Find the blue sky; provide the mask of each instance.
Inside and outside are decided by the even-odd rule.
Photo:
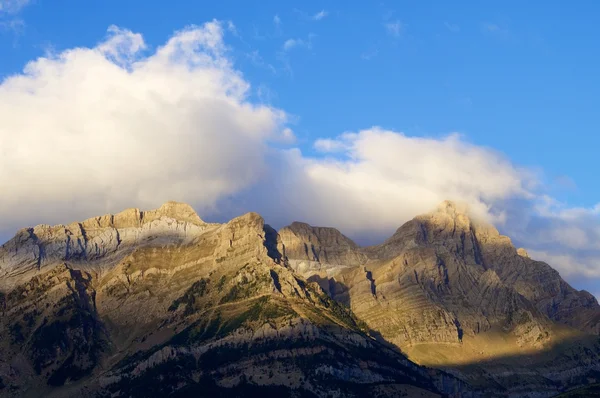
[[[191,25],[201,26],[212,20],[221,21],[226,58],[249,87],[243,102],[285,112],[283,126],[292,129],[296,142],[269,141],[264,163],[286,169],[291,160],[273,161],[271,151],[299,151],[303,167],[329,167],[334,160],[362,158],[372,143],[361,139],[343,143],[336,137],[345,132],[371,131],[360,137],[374,137],[385,146],[385,134],[372,133],[371,128],[406,134],[418,148],[419,137],[435,144],[454,132],[461,134],[460,142],[469,147],[448,161],[459,162],[465,153],[500,159],[491,166],[510,164],[502,196],[490,187],[484,193],[472,193],[493,208],[508,212],[508,220],[527,218],[526,224],[515,221],[500,228],[548,260],[562,261],[565,269],[582,260],[590,272],[574,271],[571,281],[596,293],[600,292],[597,239],[600,235],[597,220],[600,188],[596,182],[595,154],[600,144],[600,114],[595,110],[600,98],[600,54],[597,49],[599,2],[582,0],[570,6],[560,1],[405,1],[401,2],[315,1],[290,2],[264,1],[254,3],[228,1],[210,2],[96,1],[0,0],[0,79],[20,74],[28,62],[76,48],[94,48],[107,38],[107,29],[112,25],[142,35],[146,46],[136,57],[149,56],[177,32]],[[220,192],[204,211],[216,219],[240,211],[262,209],[261,184]],[[316,140],[334,140],[338,146],[355,149],[343,153],[319,150]],[[556,252],[556,238],[568,228],[573,244]],[[360,235],[351,225],[335,218],[325,219],[351,235]],[[514,177],[531,192],[527,197],[508,182]],[[370,165],[365,170],[377,169],[377,177],[391,170],[387,165]],[[95,215],[96,208],[88,208],[61,216]],[[270,215],[283,223],[285,208]],[[403,213],[389,223],[397,226],[407,216]],[[536,178],[512,176],[525,170]],[[114,206],[107,198],[98,209]],[[41,221],[56,221],[44,213]],[[6,230],[21,225],[16,219]],[[562,229],[560,233],[548,234],[552,228]],[[368,211],[358,206],[351,211]],[[32,221],[24,216],[22,224]]]

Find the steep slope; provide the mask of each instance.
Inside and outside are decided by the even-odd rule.
[[[131,210],[112,216],[105,216],[68,226],[40,227],[22,231],[0,249],[0,292],[0,335],[11,337],[0,344],[0,396],[141,396],[158,395],[189,396],[245,396],[256,393],[289,396],[397,396],[403,394],[433,396],[442,392],[467,396],[466,385],[448,374],[422,368],[407,360],[400,352],[370,336],[367,328],[350,310],[329,297],[317,284],[308,282],[287,267],[277,249],[278,235],[258,214],[250,213],[222,225],[203,223],[187,205],[169,203],[154,212]]]
[[[402,348],[414,361],[445,368],[472,382],[486,381],[487,386],[499,385],[517,394],[533,389],[548,394],[558,391],[561,385],[582,382],[588,376],[593,377],[598,368],[599,345],[597,336],[600,308],[592,295],[572,289],[549,265],[526,258],[523,251],[517,252],[507,237],[501,236],[495,228],[473,219],[464,211],[451,202],[444,202],[432,213],[416,217],[399,228],[393,236],[381,245],[361,249],[347,242],[338,249],[353,252],[353,259],[363,255],[364,261],[330,264],[325,263],[298,270],[309,280],[314,280],[335,299],[349,304],[356,315],[387,340]],[[301,235],[282,234],[282,247],[308,245],[307,233]],[[290,265],[305,260],[291,257],[296,253],[285,250]],[[535,363],[539,370],[533,371],[522,363]],[[552,362],[560,358],[563,366],[553,366]]]

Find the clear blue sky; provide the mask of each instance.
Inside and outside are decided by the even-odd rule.
[[[104,36],[108,26],[113,24],[143,33],[149,45],[159,45],[176,30],[190,24],[201,24],[214,18],[233,21],[241,37],[228,38],[237,66],[257,90],[261,86],[264,99],[298,117],[294,130],[310,154],[312,139],[377,125],[414,135],[439,135],[454,131],[463,132],[472,143],[491,147],[506,154],[515,164],[543,168],[547,180],[561,182],[559,191],[552,194],[572,205],[593,205],[600,195],[595,161],[600,143],[600,113],[596,110],[600,99],[600,54],[598,50],[600,3],[592,0],[569,3],[562,1],[407,1],[369,2],[349,1],[255,2],[254,6],[240,6],[251,3],[235,1],[180,1],[164,2],[131,0],[73,1],[34,0],[11,19],[20,19],[24,25],[11,29],[5,25],[0,34],[0,77],[20,71],[26,62],[42,54],[48,48],[59,50],[76,46],[93,46]],[[287,39],[300,39],[311,46],[299,46],[281,55],[283,45]],[[327,15],[318,22],[310,18],[324,9]],[[263,65],[247,55],[257,50]],[[278,28],[273,21],[276,14],[282,20]],[[565,176],[573,180],[565,187]]]

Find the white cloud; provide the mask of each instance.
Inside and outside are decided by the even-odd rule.
[[[528,250],[528,253],[531,258],[548,263],[561,274],[561,276],[569,279],[570,277],[581,276],[588,278],[600,278],[600,258],[596,257],[589,257],[567,254],[549,253],[549,252],[533,250]]]
[[[96,48],[104,57],[121,67],[126,67],[131,64],[139,54],[140,51],[145,49],[146,45],[141,34],[136,34],[128,30],[112,25],[108,29],[108,37],[103,43],[99,44]]]
[[[289,39],[285,41],[283,45],[283,49],[287,51],[299,45],[304,45],[304,41],[300,39]]]
[[[309,49],[312,48],[312,41],[316,35],[312,33],[310,34],[309,34],[307,39],[302,39],[298,38],[294,39],[292,38],[285,41],[283,45],[283,49],[284,51],[288,51],[294,48],[300,47],[304,47]]]
[[[319,139],[314,142],[314,147],[317,151],[327,153],[341,152],[349,149],[348,145],[341,140],[337,139]]]
[[[591,217],[600,216],[600,202],[591,208],[579,207],[569,207],[562,203],[548,196],[542,196],[541,199],[536,206],[536,211],[541,215],[545,217],[559,220],[570,221],[586,217]]]
[[[228,22],[227,20],[227,30],[233,35],[237,37],[240,37],[239,33],[237,29],[237,28],[233,22],[229,20]]]
[[[31,0],[0,0],[0,14],[6,13],[7,14],[13,14],[18,12],[30,3],[31,3]]]
[[[11,18],[13,19],[8,19],[6,20],[0,19],[0,26],[3,30],[12,31],[12,32],[17,34],[22,33],[25,27],[25,22],[21,19],[17,19]]]
[[[600,278],[600,204],[588,208],[576,207],[569,207],[548,196],[540,195],[531,205],[530,209],[520,210],[521,225],[513,225],[509,233],[526,246],[532,257],[547,262],[560,271],[563,276],[570,278],[581,276],[588,278]]]
[[[26,25],[23,19],[16,16],[21,10],[31,2],[31,0],[0,0],[0,30],[11,31],[15,36],[13,43],[13,47],[17,45],[17,36],[23,33],[23,31]]]
[[[265,61],[261,55],[260,54],[258,50],[255,50],[245,53],[246,57],[256,66],[262,68],[267,69],[273,73],[273,74],[277,74],[277,71],[275,67],[271,64]]]
[[[412,137],[378,128],[373,128],[356,133],[346,133],[336,139],[323,139],[315,142],[315,149],[329,154],[333,157],[305,157],[297,150],[285,152],[271,169],[281,173],[270,180],[286,182],[269,188],[274,202],[264,201],[255,205],[267,214],[282,214],[284,219],[272,221],[277,224],[292,221],[285,216],[317,224],[334,226],[353,236],[375,235],[379,240],[384,238],[403,223],[416,215],[430,210],[445,199],[453,199],[467,202],[475,214],[496,221],[502,217],[490,204],[512,197],[528,197],[529,176],[492,151],[469,144],[456,134],[438,139]]]
[[[313,20],[318,21],[324,19],[328,14],[329,13],[325,10],[321,10],[321,11],[313,15],[312,18]]]
[[[198,27],[190,27],[178,32],[154,52],[145,56],[141,51],[146,47],[141,35],[115,27],[109,27],[108,38],[93,48],[74,48],[52,56],[43,57],[27,64],[22,73],[8,78],[0,84],[0,197],[0,217],[5,228],[12,229],[41,222],[65,222],[128,207],[152,207],[173,198],[194,203],[200,212],[206,212],[221,198],[255,183],[265,171],[265,151],[269,140],[289,139],[291,133],[284,128],[286,113],[268,106],[252,104],[248,99],[249,85],[232,66],[223,43],[223,25],[214,21]]]
[[[284,144],[293,144],[295,143],[297,139],[292,129],[290,128],[284,128],[281,133],[281,134],[278,139],[278,141]]]
[[[276,14],[273,19],[273,23],[277,26],[280,26],[282,22],[280,17]]]
[[[385,23],[384,26],[388,34],[392,36],[397,38],[400,37],[402,32],[404,28],[404,26],[399,20],[395,20],[397,21]]]

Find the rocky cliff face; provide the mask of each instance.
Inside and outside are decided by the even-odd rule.
[[[419,216],[403,225],[384,244],[361,249],[348,240],[336,248],[341,251],[331,263],[324,259],[309,267],[297,267],[297,271],[310,280],[317,281],[334,299],[348,304],[359,318],[389,341],[400,347],[415,361],[456,371],[463,378],[479,382],[487,377],[490,384],[498,383],[504,387],[518,391],[511,378],[531,379],[531,369],[510,361],[521,355],[529,355],[527,362],[537,361],[539,369],[538,379],[527,388],[552,391],[556,387],[548,385],[548,378],[563,382],[565,375],[550,364],[558,356],[589,357],[593,366],[586,365],[575,379],[594,373],[598,363],[598,303],[589,293],[577,291],[571,287],[547,264],[530,259],[524,251],[513,247],[509,238],[500,235],[494,227],[473,219],[466,212],[450,202],[444,202],[432,213]],[[310,240],[303,234],[281,234],[283,247],[298,247]],[[488,372],[505,359],[512,371],[501,377]],[[306,256],[286,250],[287,259],[292,265],[306,260]],[[584,347],[564,345],[560,342],[573,339],[584,342]],[[577,364],[578,360],[569,360],[564,370]],[[466,372],[463,364],[479,363]],[[330,231],[329,235],[338,236],[342,234]],[[340,258],[352,258],[346,264]]]
[[[135,209],[129,209],[115,215],[107,215],[65,225],[50,226],[42,225],[20,230],[15,237],[0,248],[0,288],[5,289],[29,278],[42,268],[64,260],[83,268],[90,268],[97,272],[107,269],[136,247],[150,245],[180,244],[191,240],[212,226],[203,222],[189,205],[169,201],[156,210],[145,212]]]
[[[258,214],[250,213],[221,225],[203,223],[187,205],[169,203],[152,212],[132,210],[65,226],[40,226],[20,232],[1,249],[0,335],[5,336],[0,343],[0,396],[190,396],[246,396],[256,394],[291,396],[391,396],[419,394],[438,397],[441,392],[471,395],[465,383],[446,373],[428,370],[409,361],[399,351],[378,341],[348,308],[331,299],[316,283],[308,282],[285,264],[277,248],[280,237]]]
[[[23,230],[0,248],[0,396],[147,396],[152,395],[245,396],[253,394],[277,394],[285,396],[507,396],[550,396],[565,387],[583,384],[597,377],[599,369],[598,304],[589,294],[572,289],[546,264],[531,260],[491,226],[475,221],[451,203],[443,203],[435,212],[410,220],[382,245],[362,248],[336,230],[295,223],[277,232],[266,224],[260,215],[251,212],[224,224],[205,224],[188,205],[170,202],[153,211],[130,210],[64,226],[39,226]],[[426,369],[410,360],[442,369]]]
[[[302,272],[338,267],[350,267],[362,264],[366,261],[366,257],[354,242],[333,228],[313,227],[305,223],[295,222],[289,226],[282,228],[279,232],[280,239],[283,244],[281,248],[282,255],[287,258],[291,267],[296,270]]]

